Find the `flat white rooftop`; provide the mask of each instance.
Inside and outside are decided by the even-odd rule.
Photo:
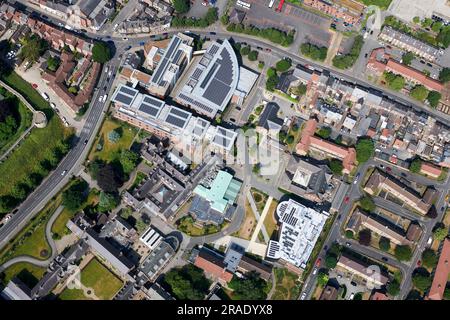
[[[273,259],[281,259],[298,267],[305,268],[314,247],[328,217],[328,213],[320,213],[293,200],[289,199],[288,201],[284,201],[279,204],[276,211],[281,225],[280,237],[278,241],[270,240],[266,256]]]

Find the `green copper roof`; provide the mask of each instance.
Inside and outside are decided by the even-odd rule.
[[[224,171],[219,171],[216,177],[212,183],[210,189],[208,189],[203,186],[199,185],[195,188],[193,192],[198,195],[208,200],[211,204],[211,208],[224,214],[228,204],[233,204],[237,196],[241,186],[241,182],[234,180],[232,175]]]

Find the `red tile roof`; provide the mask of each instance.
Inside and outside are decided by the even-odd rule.
[[[421,166],[421,173],[422,173],[435,177],[439,177],[442,172],[442,170],[440,167],[433,165],[429,163],[423,162]]]
[[[434,90],[439,92],[443,90],[443,85],[442,83],[427,76],[421,72],[415,69],[408,66],[402,64],[394,60],[389,59],[385,68],[389,71],[400,74],[404,76],[412,79],[422,84],[430,90]]]
[[[370,298],[370,300],[390,300],[388,296],[386,294],[379,292],[375,292]]]
[[[233,274],[226,270],[225,271],[225,266],[222,261],[218,260],[215,256],[209,254],[203,251],[202,250],[196,258],[194,265],[217,278],[218,278],[228,283],[232,280]]]
[[[438,264],[435,273],[431,288],[428,295],[428,299],[433,300],[442,300],[450,272],[450,240],[445,238]]]

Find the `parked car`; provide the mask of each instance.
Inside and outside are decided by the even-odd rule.
[[[51,102],[50,105],[53,109],[56,109],[56,104],[53,102]]]
[[[305,300],[306,296],[306,294],[304,291],[301,296],[301,300]]]
[[[60,174],[63,176],[66,174],[67,170],[65,170]]]
[[[316,267],[320,267],[321,263],[321,258],[318,258],[316,262]]]
[[[351,247],[351,243],[350,242],[346,242],[346,246]]]
[[[381,261],[388,262],[388,258],[384,257],[380,258],[383,260]]]
[[[313,275],[317,274],[318,268],[314,268],[313,272],[312,273]]]
[[[349,201],[349,196],[346,196],[344,199],[344,203],[346,203],[346,205]]]

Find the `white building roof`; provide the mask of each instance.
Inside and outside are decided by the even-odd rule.
[[[281,223],[281,229],[279,241],[270,240],[266,256],[273,259],[281,259],[298,267],[305,268],[312,251],[328,217],[328,213],[320,213],[291,199],[280,203],[277,208],[277,214]]]

